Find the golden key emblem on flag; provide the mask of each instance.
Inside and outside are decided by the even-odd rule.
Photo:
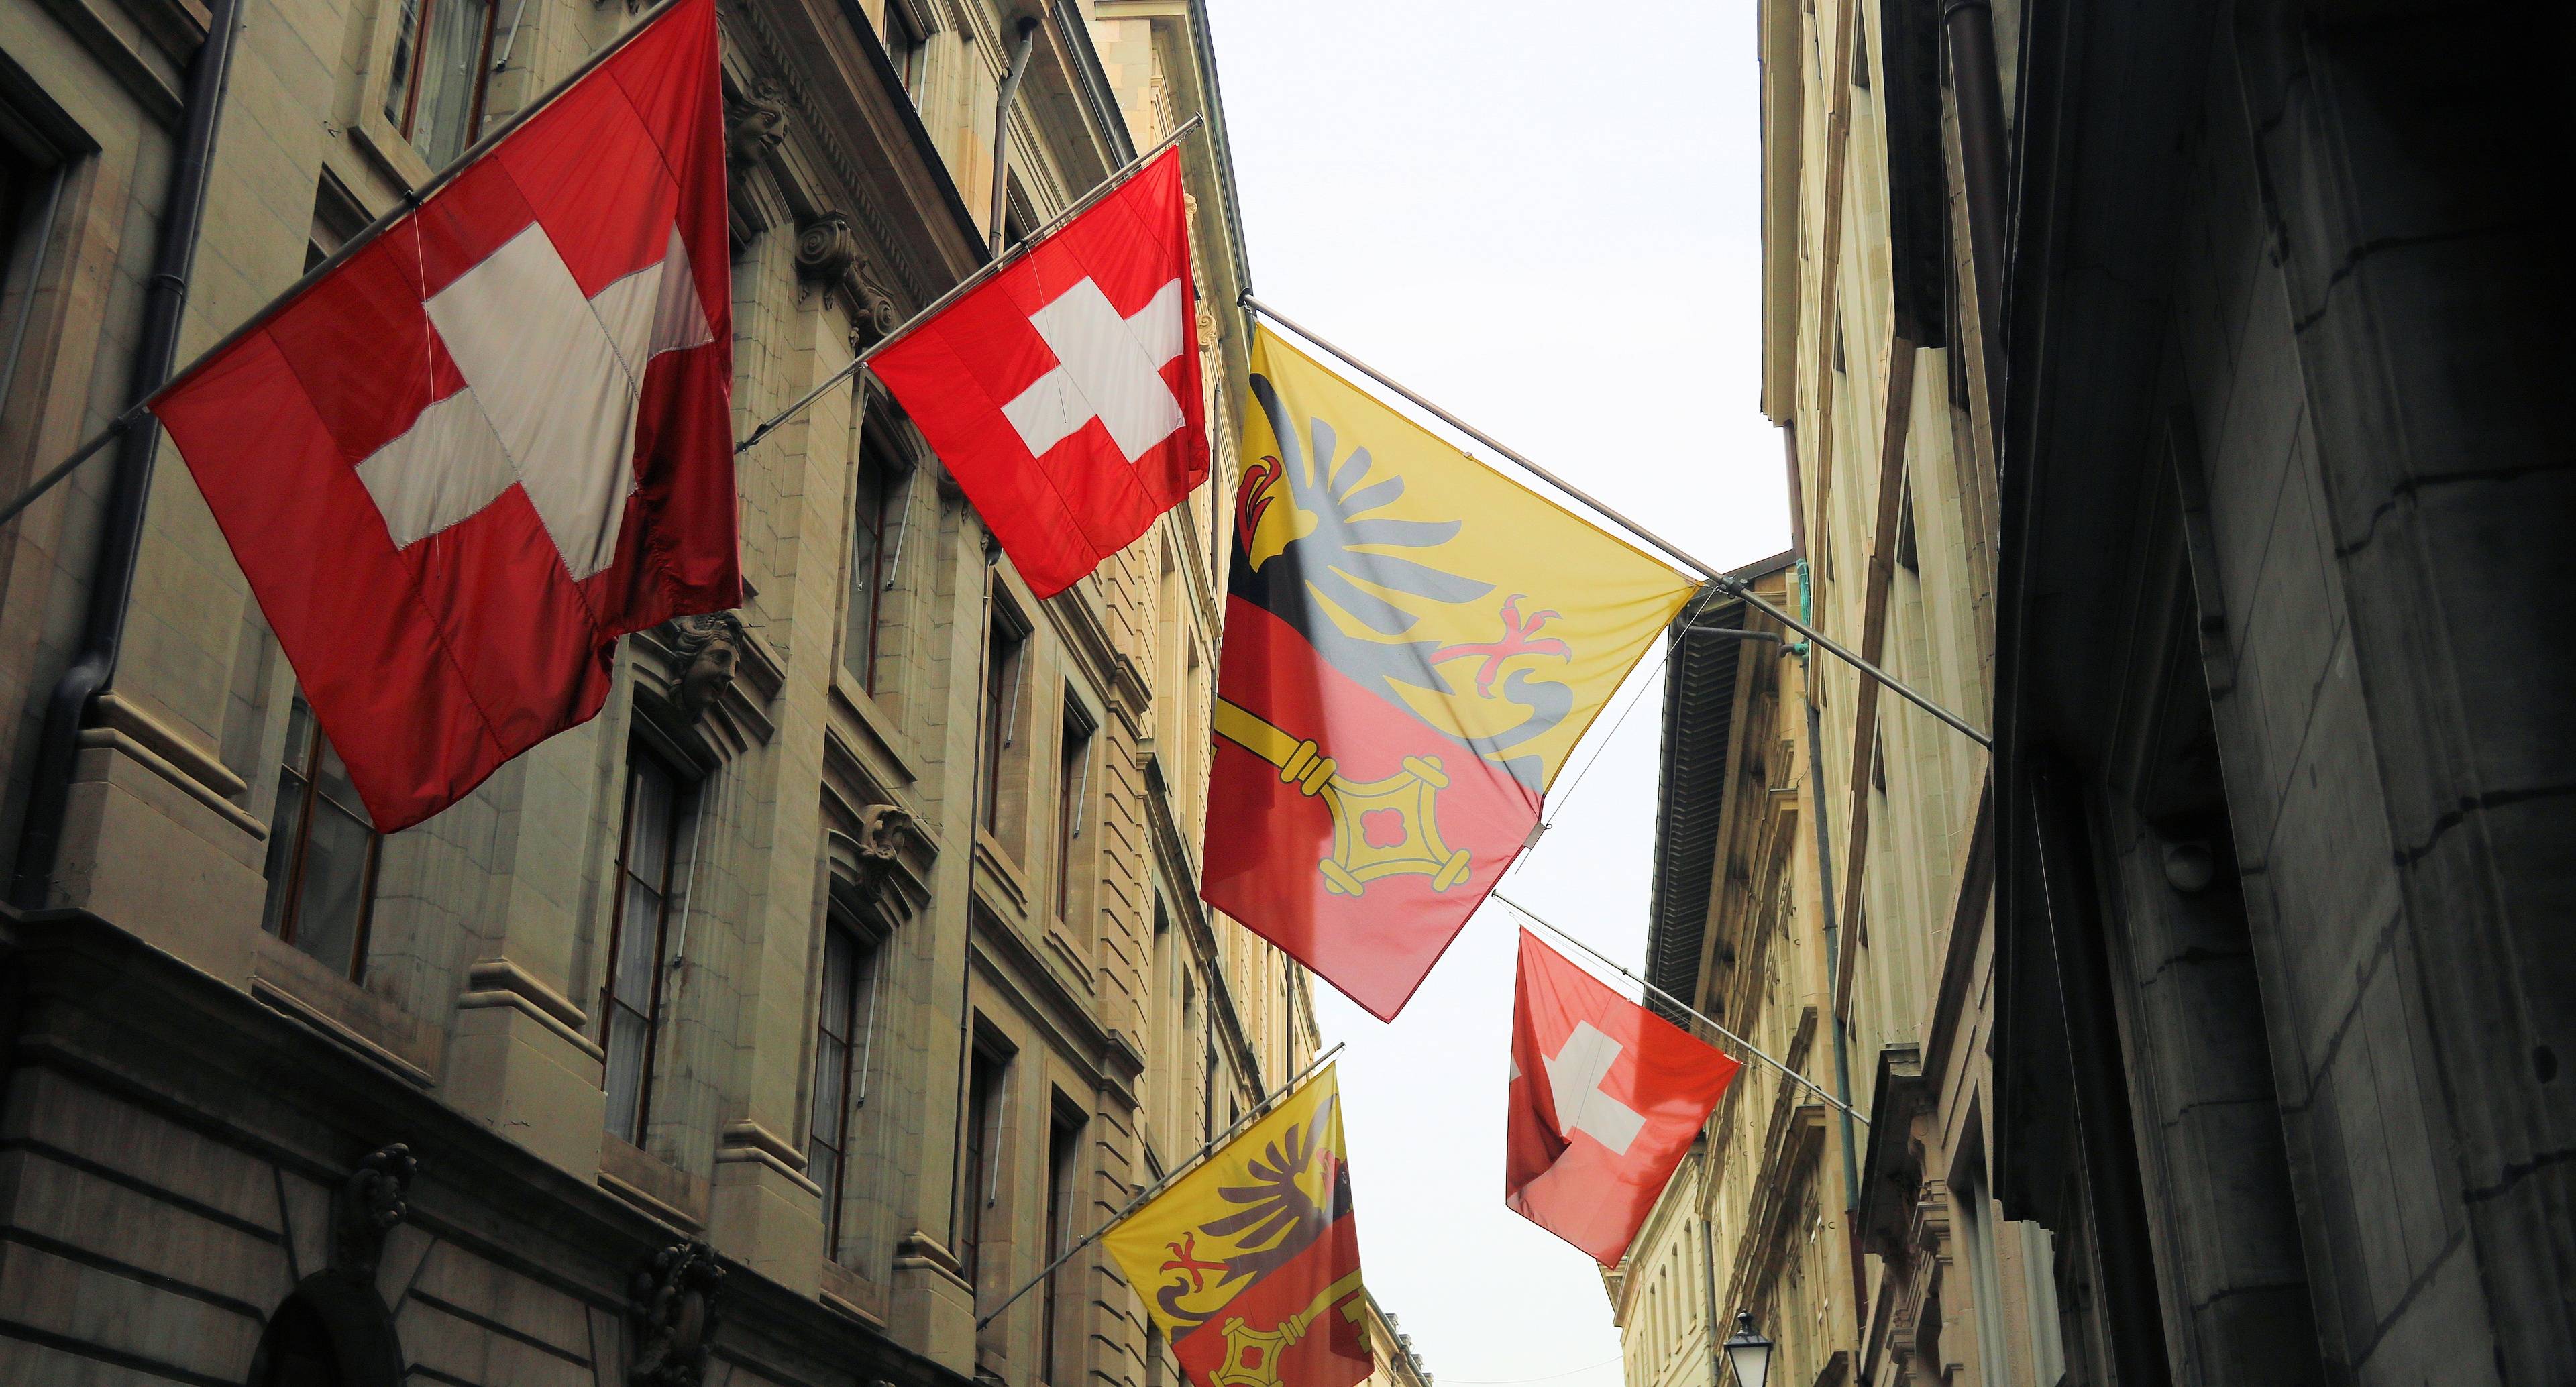
[[[1218,700],[1214,731],[1277,767],[1282,782],[1297,785],[1302,794],[1323,800],[1334,826],[1334,852],[1316,864],[1334,894],[1360,897],[1371,882],[1395,875],[1428,875],[1435,891],[1446,892],[1468,878],[1472,856],[1464,849],[1450,850],[1440,835],[1436,814],[1438,793],[1451,783],[1438,756],[1406,756],[1395,774],[1372,781],[1354,781],[1338,775],[1333,758],[1322,755],[1315,741],[1297,737],[1235,703]]]
[[[1354,1270],[1320,1291],[1306,1307],[1269,1330],[1253,1330],[1241,1316],[1227,1317],[1221,1328],[1225,1343],[1224,1363],[1210,1374],[1210,1387],[1281,1387],[1280,1361],[1283,1355],[1301,1341],[1314,1322],[1339,1301],[1342,1314],[1354,1324],[1362,1323],[1361,1274]]]

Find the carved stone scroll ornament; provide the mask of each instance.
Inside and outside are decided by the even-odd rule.
[[[796,249],[796,262],[800,277],[834,289],[860,258],[858,242],[847,217],[840,212],[826,212],[808,219],[800,224]]]
[[[692,1240],[666,1246],[635,1274],[630,1286],[628,1315],[634,1341],[628,1376],[630,1387],[702,1387],[711,1341],[718,1321],[716,1301],[726,1272],[707,1242]]]
[[[799,225],[796,260],[801,281],[822,286],[827,293],[840,295],[848,304],[851,322],[851,344],[854,354],[899,326],[900,314],[891,293],[881,284],[847,215],[833,210],[808,218]]]
[[[417,1162],[404,1143],[392,1143],[363,1157],[334,1197],[330,1259],[332,1268],[372,1284],[388,1232],[407,1217],[407,1190],[417,1171]]]
[[[675,617],[669,622],[674,707],[683,725],[694,725],[730,688],[746,637],[738,617],[729,612]]]

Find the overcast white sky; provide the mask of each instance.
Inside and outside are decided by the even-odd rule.
[[[1730,567],[1788,548],[1781,440],[1758,412],[1758,153],[1751,4],[1658,0],[1607,7],[1524,0],[1209,0],[1256,288],[1264,299],[1706,559]],[[1365,1271],[1442,1386],[1616,1387],[1618,1339],[1592,1262],[1502,1207],[1503,1113],[1515,932],[1507,911],[1488,906],[1393,1025],[1381,1025],[1318,984],[1325,1037],[1349,1042],[1341,1066]],[[1506,886],[1525,903],[1635,967],[1643,952],[1660,708],[1652,689],[1555,826]],[[1569,765],[1579,769],[1609,729],[1606,716]]]

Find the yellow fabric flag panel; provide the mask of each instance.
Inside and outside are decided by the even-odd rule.
[[[1361,1282],[1337,1084],[1329,1067],[1103,1239],[1199,1387],[1347,1387],[1367,1377],[1371,1364],[1365,1336],[1366,1297]]]
[[[1262,328],[1255,335],[1252,363],[1259,406],[1245,421],[1241,564],[1257,579],[1278,563],[1302,590],[1262,604],[1299,628],[1330,661],[1434,727],[1476,744],[1543,791],[1593,718],[1696,585],[1651,556],[1452,446]]]

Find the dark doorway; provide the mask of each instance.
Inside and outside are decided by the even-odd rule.
[[[400,1387],[404,1368],[392,1320],[372,1286],[337,1272],[326,1271],[308,1278],[271,1314],[247,1376],[248,1387]]]

